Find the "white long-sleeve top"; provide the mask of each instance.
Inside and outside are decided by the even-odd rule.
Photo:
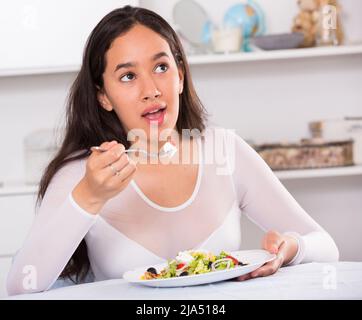
[[[91,268],[96,281],[122,277],[124,272],[139,267],[161,263],[176,256],[179,251],[194,249],[205,249],[217,253],[222,250],[233,251],[241,249],[241,234],[240,215],[244,214],[265,231],[273,230],[294,236],[298,241],[298,252],[290,264],[295,264],[316,261],[322,262],[338,260],[338,249],[329,234],[306,213],[286,189],[259,155],[245,141],[230,130],[208,127],[198,139],[199,160],[197,181],[190,199],[174,208],[162,207],[147,197],[134,180],[119,194],[107,202],[98,215],[91,214],[82,209],[72,198],[71,192],[84,175],[85,171],[86,159],[71,162],[58,171],[49,185],[24,244],[15,257],[7,279],[7,287],[9,295],[43,291],[49,289],[57,279],[82,239],[86,240]],[[36,286],[27,286],[23,284],[28,270],[36,271]]]

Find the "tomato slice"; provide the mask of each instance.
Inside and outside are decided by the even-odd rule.
[[[176,267],[176,269],[180,269],[185,266],[185,263],[179,263]]]
[[[229,255],[227,255],[226,258],[229,258],[233,261],[234,265],[238,265],[239,263],[239,261],[235,258]]]

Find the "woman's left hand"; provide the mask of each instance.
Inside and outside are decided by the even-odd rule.
[[[272,261],[265,264],[261,267],[252,272],[242,276],[235,279],[241,281],[247,280],[253,278],[260,277],[264,277],[275,273],[282,266],[290,262],[294,257],[297,253],[298,249],[298,244],[295,238],[286,235],[282,235],[275,231],[270,231],[263,237],[262,244],[262,248],[268,251],[273,254],[276,254],[276,258]]]

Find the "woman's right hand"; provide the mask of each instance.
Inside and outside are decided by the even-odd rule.
[[[97,214],[106,202],[125,189],[133,177],[137,169],[135,162],[129,159],[128,155],[124,152],[126,148],[121,144],[114,141],[102,143],[100,147],[106,150],[105,152],[93,151],[87,161],[86,168],[86,172],[83,178],[73,190],[72,195],[77,204],[89,213]]]

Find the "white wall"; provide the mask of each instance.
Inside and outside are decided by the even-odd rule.
[[[360,55],[348,57],[331,57],[303,59],[227,64],[222,64],[210,66],[192,66],[192,72],[199,95],[213,116],[213,120],[223,125],[235,128],[242,137],[260,142],[280,140],[295,140],[309,136],[307,123],[312,120],[345,116],[361,116],[362,112],[362,59]]]

